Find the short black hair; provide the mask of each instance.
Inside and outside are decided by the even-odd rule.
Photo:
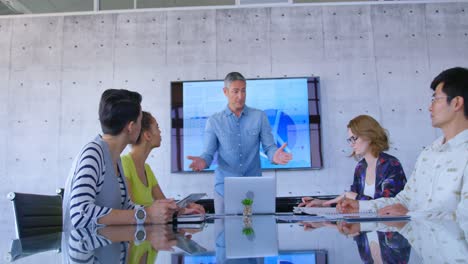
[[[117,135],[122,132],[122,131],[127,124],[132,121],[136,122],[141,110],[141,105],[142,97],[139,93],[122,89],[109,89],[104,91],[101,97],[99,108],[99,118],[103,134]]]
[[[441,83],[443,83],[442,91],[448,96],[447,103],[449,103],[454,97],[461,96],[464,100],[464,112],[465,118],[468,118],[468,68],[456,67],[445,70],[435,77],[431,84],[431,89],[435,91],[437,86]]]

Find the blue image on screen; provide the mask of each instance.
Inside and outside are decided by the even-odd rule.
[[[304,252],[302,253],[282,253],[277,256],[271,256],[263,258],[263,264],[301,264],[305,263],[312,264],[316,264],[316,256],[315,252]],[[216,264],[216,257],[213,255],[196,255],[192,256],[184,256],[184,264]]]
[[[297,253],[281,254],[277,256],[265,257],[264,260],[264,264],[301,264],[303,263],[314,264],[316,263],[316,259],[315,254],[314,252],[310,253]]]
[[[216,257],[213,255],[196,255],[192,256],[184,256],[184,264],[216,264]]]
[[[276,144],[279,148],[284,142],[288,144],[285,150],[293,154],[293,159],[287,165],[275,165],[271,163],[260,147],[261,165],[263,169],[288,168],[306,168],[311,167],[310,146],[310,137],[307,78],[292,78],[288,79],[269,79],[247,80],[247,93],[246,106],[263,110],[267,115]],[[198,82],[183,82],[183,100],[184,104],[183,113],[183,150],[186,155],[199,155],[203,153],[204,141],[204,130],[207,119],[213,114],[224,110],[227,104],[227,100],[223,92],[224,81],[202,81]],[[185,171],[189,171],[190,160],[184,159],[183,166]],[[214,170],[217,166],[216,157],[208,170]]]

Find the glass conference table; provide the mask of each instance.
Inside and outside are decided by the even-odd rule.
[[[10,252],[10,259],[22,263],[195,263],[422,263],[467,263],[468,257],[467,230],[463,230],[464,225],[454,221],[446,220],[413,219],[405,222],[376,222],[356,223],[298,220],[285,213],[275,215],[255,215],[249,218],[238,216],[219,216],[202,223],[170,225],[152,225],[143,227],[127,226],[104,227],[96,230],[82,229],[67,232],[44,235],[15,241],[18,247]]]

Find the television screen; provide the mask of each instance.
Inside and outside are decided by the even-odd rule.
[[[271,256],[260,258],[259,259],[263,259],[264,264],[300,264],[304,263],[317,264],[326,264],[328,263],[326,250],[310,250],[306,251],[280,251],[277,256]],[[192,256],[173,254],[171,264],[178,264],[182,263],[187,264],[216,264],[216,256],[208,254],[206,255],[190,255]],[[262,263],[262,262],[257,261],[257,263]]]
[[[320,125],[319,96],[319,81],[318,77],[290,78],[252,79],[247,80],[247,93],[246,106],[263,110],[266,114],[270,123],[275,142],[279,148],[283,143],[287,143],[286,151],[293,154],[293,160],[285,165],[276,165],[271,163],[260,148],[260,153],[262,169],[289,169],[322,168]],[[224,110],[227,105],[227,99],[223,92],[224,81],[219,80],[211,81],[180,81],[171,83],[171,107],[172,129],[171,133],[172,141],[171,166],[172,172],[188,172],[191,161],[185,157],[189,155],[197,156],[203,153],[204,147],[204,132],[206,121],[212,114]],[[214,170],[217,165],[216,154],[215,158],[208,170]]]

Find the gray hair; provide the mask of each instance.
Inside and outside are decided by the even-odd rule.
[[[238,72],[231,72],[227,74],[224,80],[224,86],[227,88],[229,88],[230,84],[235,81],[242,81],[246,82],[246,80],[242,74]]]

